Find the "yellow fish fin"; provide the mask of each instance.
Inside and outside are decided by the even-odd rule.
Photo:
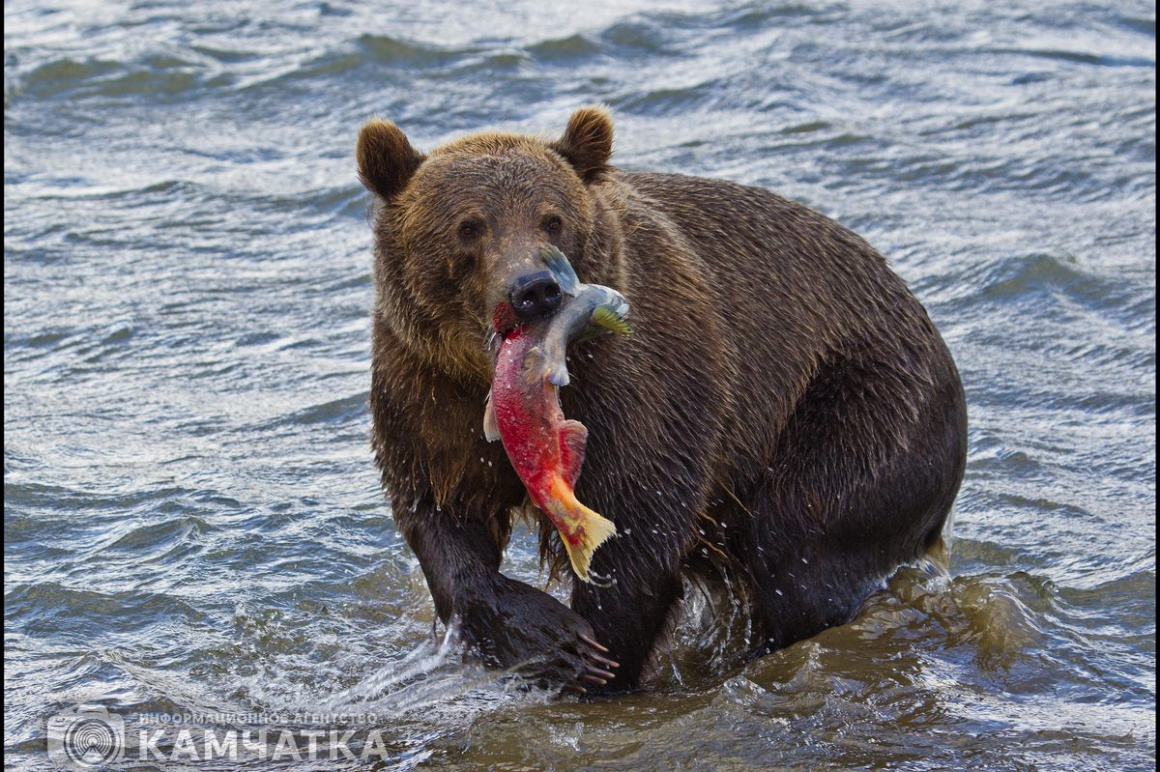
[[[591,320],[593,325],[609,330],[614,333],[623,335],[631,334],[632,329],[628,322],[622,317],[610,309],[604,306],[598,306],[592,313]]]

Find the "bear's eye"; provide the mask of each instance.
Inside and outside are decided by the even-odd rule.
[[[559,233],[562,228],[562,221],[560,217],[555,215],[551,215],[544,220],[543,226],[544,230],[551,234]]]
[[[468,239],[474,239],[481,235],[483,228],[482,224],[475,220],[465,220],[458,225],[458,233],[461,238]]]

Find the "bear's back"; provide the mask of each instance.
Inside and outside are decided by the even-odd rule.
[[[950,354],[924,309],[878,251],[840,223],[771,191],[722,180],[674,174],[617,172],[611,180],[630,192],[621,194],[628,202],[628,212],[640,211],[650,218],[662,217],[693,254],[718,318],[714,327],[722,331],[720,345],[730,364],[732,403],[725,425],[729,457],[742,468],[758,471],[773,452],[765,440],[775,438],[818,373],[849,370],[868,388],[891,388],[900,403],[923,402],[932,383],[958,382]],[[628,243],[626,262],[630,277],[657,269],[648,236]]]

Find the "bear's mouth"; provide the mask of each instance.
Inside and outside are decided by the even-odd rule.
[[[519,327],[521,323],[509,302],[503,301],[496,305],[491,318],[491,332],[495,335],[502,339]]]
[[[503,340],[514,330],[518,327],[518,321],[509,303],[501,302],[495,307],[490,323],[486,325],[483,332],[484,346],[489,355],[492,372]]]
[[[492,314],[491,321],[492,330],[501,335],[505,334],[515,327],[517,319],[509,302],[504,301],[497,304]]]

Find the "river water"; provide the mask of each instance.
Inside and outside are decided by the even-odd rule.
[[[190,754],[172,725],[141,748],[137,728],[176,717],[204,734],[246,725],[236,714],[269,712],[301,735],[307,726],[353,726],[378,769],[627,770],[1141,770],[1155,767],[1155,203],[1155,7],[1154,3],[690,3],[431,2],[423,3],[14,0],[5,4],[5,505],[5,767],[52,769],[50,716],[103,710],[127,728],[122,758],[144,769],[318,769],[362,766],[343,755],[312,761],[304,750],[229,760]],[[957,505],[946,571],[902,571],[850,624],[751,663],[737,663],[732,607],[691,587],[685,617],[647,692],[612,701],[563,702],[463,663],[432,631],[433,610],[417,564],[395,531],[369,450],[369,313],[373,298],[367,195],[355,181],[353,147],[359,125],[374,114],[395,119],[421,148],[488,126],[556,135],[574,107],[597,100],[615,111],[619,166],[721,177],[775,189],[843,221],[886,253],[942,329],[963,374],[971,415],[969,467]],[[504,571],[538,583],[534,536],[517,530]]]

